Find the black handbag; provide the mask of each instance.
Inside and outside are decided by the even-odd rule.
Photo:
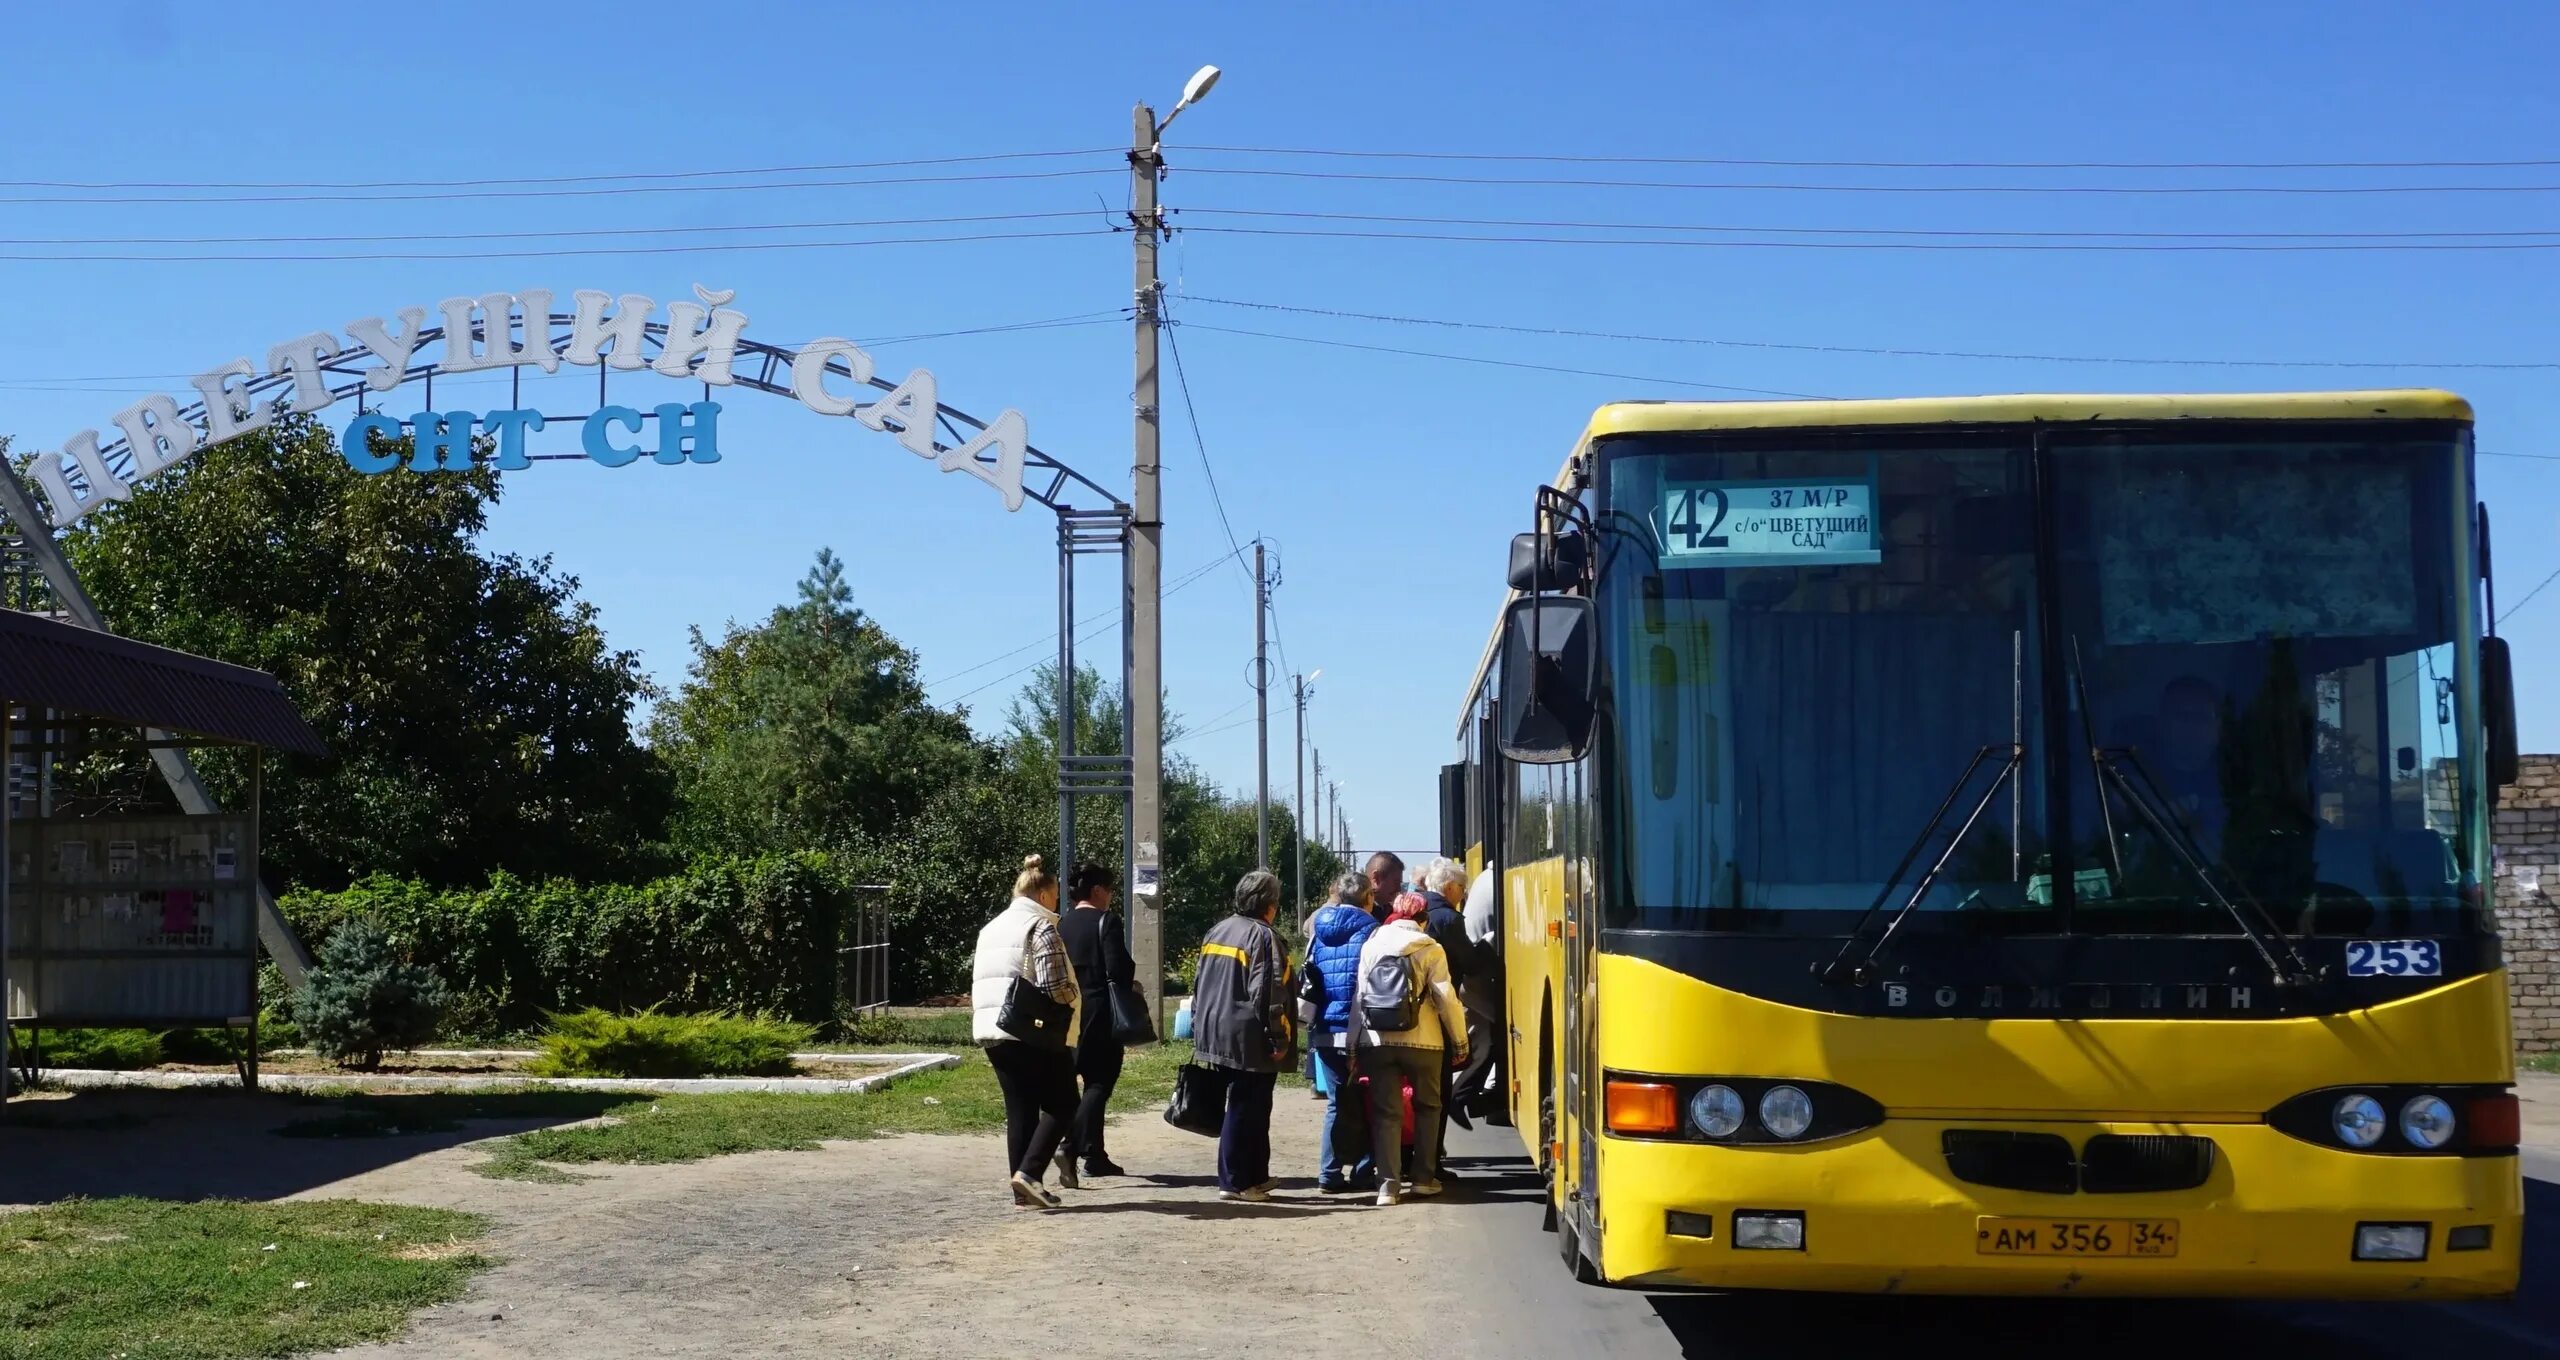
[[[1176,1128],[1204,1136],[1217,1137],[1222,1133],[1229,1082],[1224,1070],[1186,1062],[1178,1071],[1173,1094],[1164,1116],[1166,1122]]]
[[[1157,1034],[1154,1019],[1146,1000],[1133,983],[1116,985],[1109,989],[1110,1022],[1113,1034],[1123,1044],[1143,1044],[1156,1042]]]
[[[1039,1048],[1062,1051],[1070,1046],[1074,1037],[1071,1032],[1075,1010],[1073,1004],[1056,1001],[1026,978],[1017,975],[1012,981],[996,1017],[996,1028],[1014,1038]]]

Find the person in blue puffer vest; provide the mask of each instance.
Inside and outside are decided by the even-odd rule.
[[[1320,1147],[1319,1190],[1328,1193],[1364,1192],[1375,1184],[1365,1113],[1358,1108],[1358,1095],[1351,1091],[1349,1039],[1361,949],[1379,923],[1367,905],[1367,885],[1358,874],[1345,874],[1336,881],[1331,902],[1310,917],[1300,1009],[1311,1052],[1322,1071],[1326,1102]],[[1345,1103],[1354,1106],[1345,1118]]]

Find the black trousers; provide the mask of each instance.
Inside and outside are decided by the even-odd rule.
[[[1073,1064],[1075,1073],[1081,1080],[1082,1093],[1073,1123],[1072,1146],[1086,1164],[1108,1161],[1104,1138],[1106,1109],[1121,1074],[1125,1058],[1125,1046],[1114,1037],[1089,1035],[1088,1041],[1078,1048]]]
[[[986,1050],[1003,1095],[1007,1120],[1008,1172],[1017,1172],[1034,1181],[1043,1180],[1052,1158],[1074,1123],[1077,1103],[1076,1082],[1071,1051],[1038,1048],[1020,1041],[1008,1040],[992,1044]]]

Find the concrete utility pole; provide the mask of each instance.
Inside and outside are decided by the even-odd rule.
[[[1268,699],[1269,663],[1267,653],[1267,625],[1270,584],[1266,569],[1266,547],[1259,539],[1254,543],[1256,642],[1253,675],[1255,694],[1257,733],[1257,869],[1270,869],[1269,836],[1270,829]]]
[[[1162,685],[1160,455],[1158,346],[1162,296],[1157,263],[1158,237],[1164,223],[1158,205],[1161,131],[1216,83],[1219,69],[1205,65],[1188,80],[1181,100],[1160,125],[1151,107],[1141,102],[1133,111],[1130,218],[1134,248],[1134,436],[1131,540],[1128,545],[1130,693],[1124,697],[1129,708],[1132,792],[1129,835],[1132,862],[1130,946],[1137,979],[1156,1010],[1157,1033],[1171,1034],[1163,967],[1164,888],[1162,856]]]
[[[1330,845],[1328,813],[1319,765],[1317,778],[1312,790],[1313,807],[1309,819],[1309,835],[1324,845]],[[1310,751],[1320,763],[1320,750],[1311,747]]]
[[[1311,675],[1292,675],[1295,722],[1296,795],[1292,805],[1295,885],[1301,910],[1313,902],[1305,876],[1305,847],[1311,837],[1322,836],[1321,787],[1319,782],[1317,807],[1311,812],[1308,802],[1307,769],[1308,748],[1305,731],[1307,703],[1312,683],[1322,672],[1320,668]]]

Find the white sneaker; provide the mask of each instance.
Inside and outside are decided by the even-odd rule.
[[[1060,1208],[1062,1201],[1040,1183],[1017,1173],[1009,1181],[1015,1204],[1019,1207],[1045,1209]]]
[[[1376,1204],[1381,1207],[1390,1207],[1400,1204],[1402,1198],[1398,1184],[1392,1181],[1382,1181],[1377,1192]]]

